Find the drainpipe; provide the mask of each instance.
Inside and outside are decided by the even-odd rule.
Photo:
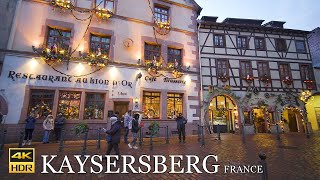
[[[199,63],[200,67],[199,69],[200,81],[200,109],[201,107],[200,112],[200,125],[204,125],[205,123],[204,124],[205,119],[204,118],[205,114],[204,116],[203,101],[203,95],[202,78],[202,65],[200,49],[200,33],[199,33],[201,25],[201,20],[198,21],[199,24],[197,28],[198,44],[198,48],[197,46],[198,50]]]
[[[18,0],[16,6],[14,16],[12,23],[12,25],[9,38],[8,40],[7,47],[8,50],[12,50],[13,43],[14,39],[17,26],[17,20],[20,14],[21,10],[20,11],[21,7],[22,0]]]

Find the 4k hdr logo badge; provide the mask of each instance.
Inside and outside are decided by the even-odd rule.
[[[33,148],[9,148],[9,173],[35,173],[35,149]]]

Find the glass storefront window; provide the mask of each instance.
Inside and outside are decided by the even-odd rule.
[[[158,92],[143,92],[143,113],[144,111],[143,118],[146,119],[159,119],[160,117],[160,93]]]
[[[104,109],[105,99],[105,95],[100,93],[86,93],[86,99],[85,106],[84,119],[103,119]]]
[[[43,90],[38,89],[34,90],[31,90],[28,112],[29,115],[32,114],[37,118],[39,118],[47,116],[52,113],[53,103],[54,99],[55,91],[51,90]]]
[[[234,132],[235,129],[239,127],[237,123],[238,123],[238,114],[237,107],[229,97],[225,96],[215,96],[210,103],[209,110],[209,115],[210,123],[212,124],[214,132],[216,132],[217,125],[219,124],[220,126],[220,131],[223,132]]]
[[[183,94],[168,93],[167,96],[167,115],[168,119],[175,119],[175,118],[179,113],[183,113]]]
[[[58,113],[62,113],[65,118],[68,119],[79,119],[79,115],[81,98],[81,92],[62,91],[60,91],[59,94]]]

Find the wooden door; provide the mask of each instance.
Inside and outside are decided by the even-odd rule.
[[[119,118],[122,119],[123,115],[128,111],[129,103],[130,102],[114,102],[114,112],[119,112]]]
[[[298,129],[296,116],[295,112],[291,111],[293,110],[288,110],[289,127],[291,133],[292,132],[298,132]]]

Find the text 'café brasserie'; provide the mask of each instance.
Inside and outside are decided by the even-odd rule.
[[[92,73],[92,69],[88,68],[86,64],[70,63],[68,69],[64,66],[52,68],[39,59],[35,59],[22,57],[6,56],[8,60],[4,61],[3,69],[0,84],[2,89],[1,94],[5,100],[8,111],[5,122],[6,126],[12,130],[12,135],[8,134],[9,141],[16,141],[17,135],[20,130],[24,128],[24,120],[30,113],[34,113],[38,118],[35,131],[35,137],[40,139],[42,135],[42,123],[45,116],[52,113],[55,116],[61,112],[67,120],[65,128],[71,129],[80,122],[84,122],[88,124],[90,128],[106,127],[110,115],[117,111],[122,116],[129,110],[143,113],[143,120],[146,128],[154,121],[159,122],[160,127],[164,127],[169,126],[169,133],[172,134],[176,132],[176,122],[173,120],[177,113],[182,113],[188,119],[187,128],[187,133],[192,134],[197,129],[196,125],[200,118],[199,95],[199,87],[197,74],[186,74],[179,78],[174,79],[169,76],[154,77],[149,74],[142,68],[119,66],[108,66],[99,71]],[[77,76],[80,70],[82,74],[89,74],[85,76]],[[73,77],[63,73],[66,72],[73,75]],[[159,136],[166,134],[160,131]]]

